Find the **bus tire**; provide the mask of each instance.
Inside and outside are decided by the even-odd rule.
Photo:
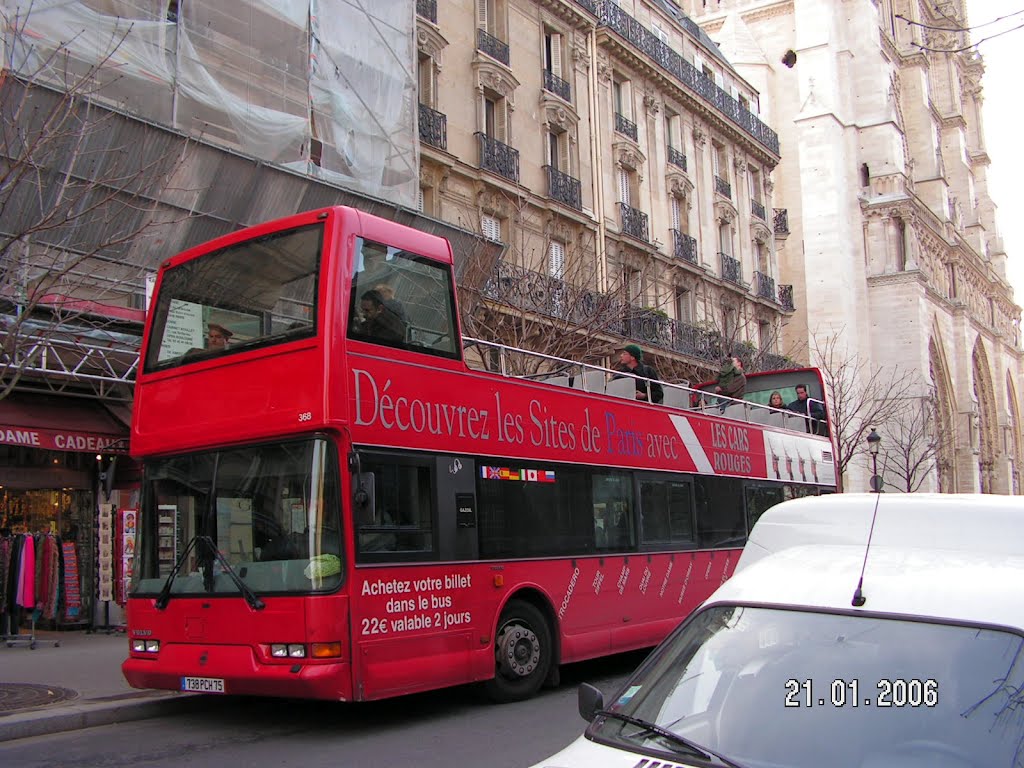
[[[507,604],[500,617],[495,638],[495,677],[485,683],[485,691],[491,700],[498,703],[508,703],[528,699],[538,691],[548,677],[554,658],[551,628],[541,611],[530,603],[520,600],[512,600]]]

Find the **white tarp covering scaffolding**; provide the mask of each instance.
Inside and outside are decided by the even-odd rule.
[[[418,151],[415,26],[415,4],[410,0],[213,0],[2,0],[4,65],[24,77],[63,88],[86,77],[96,99],[143,118],[246,154],[369,195],[415,208],[418,195]]]

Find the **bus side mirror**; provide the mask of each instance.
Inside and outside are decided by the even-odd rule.
[[[375,507],[375,477],[373,473],[361,473],[353,476],[353,507],[354,517],[358,524],[372,524]]]

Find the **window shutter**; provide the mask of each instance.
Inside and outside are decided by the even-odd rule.
[[[693,60],[695,69],[701,74],[703,74],[703,70],[704,62],[701,56],[695,55]]]
[[[506,99],[500,98],[495,103],[494,115],[495,123],[495,133],[494,138],[504,144],[508,144],[507,127],[507,104]]]
[[[419,103],[432,107],[434,104],[432,88],[432,63],[430,58],[421,58],[419,61]]]
[[[562,58],[561,54],[562,40],[562,35],[553,32],[550,36],[551,56],[551,70],[554,75],[560,78],[562,77]]]
[[[484,215],[481,219],[481,230],[482,234],[486,239],[497,242],[501,241],[500,221],[492,216]]]
[[[549,276],[562,280],[564,274],[565,254],[565,245],[557,241],[551,241],[549,248]]]
[[[630,203],[630,190],[629,175],[628,171],[624,169],[620,169],[619,176],[619,198],[622,203],[629,205]]]
[[[477,26],[485,31],[489,31],[488,4],[488,0],[477,0]]]
[[[720,72],[716,71],[714,73],[714,80],[717,86],[724,89],[724,80],[723,76]]]
[[[417,207],[417,211],[424,212],[425,198],[423,188],[419,188],[418,190]]]
[[[672,229],[682,232],[682,227],[680,226],[681,218],[681,207],[678,198],[673,196],[670,200],[670,210]]]
[[[730,88],[730,95],[735,101],[739,102],[739,92],[736,86],[732,85]]]

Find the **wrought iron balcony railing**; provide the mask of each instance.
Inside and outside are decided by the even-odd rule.
[[[551,166],[544,166],[548,174],[549,196],[553,199],[577,210],[582,211],[582,202],[581,181],[559,171]]]
[[[625,234],[642,241],[649,242],[648,231],[648,218],[647,214],[624,203],[619,202],[621,214],[622,232]]]
[[[599,16],[598,0],[575,0],[577,4],[587,10],[595,16]]]
[[[680,168],[685,172],[687,169],[687,162],[686,155],[671,146],[668,146],[668,162]]]
[[[763,204],[755,200],[751,200],[751,211],[752,215],[762,220],[766,220],[766,211]]]
[[[696,239],[689,235],[673,228],[673,253],[675,257],[689,262],[694,264],[698,263]]]
[[[715,189],[717,193],[731,199],[731,186],[729,182],[717,175],[714,175]]]
[[[795,309],[793,298],[793,287],[790,283],[789,285],[780,285],[778,289],[778,302],[781,306],[783,310],[790,311],[794,311]]]
[[[756,296],[764,298],[770,301],[777,302],[777,296],[775,282],[773,278],[759,271],[755,271],[754,274]]]
[[[611,0],[603,0],[597,3],[597,13],[600,25],[608,27],[673,76],[687,88],[719,110],[742,130],[775,154],[779,155],[779,144],[778,135],[730,95],[650,31]],[[701,35],[699,27],[684,16],[683,25],[697,40]],[[576,2],[589,9],[590,3]]]
[[[558,96],[567,102],[571,101],[571,91],[570,84],[547,69],[543,70],[544,84],[544,89]]]
[[[789,234],[788,213],[788,209],[782,208],[775,208],[773,211],[773,216],[774,234]]]
[[[518,183],[519,179],[519,151],[481,132],[475,133],[480,142],[480,167],[485,170],[493,172],[505,178]]]
[[[436,0],[416,0],[416,9],[417,15],[433,23],[437,24],[437,4]]]
[[[699,328],[682,321],[670,319],[664,313],[654,309],[628,305],[608,295],[576,286],[548,275],[535,272],[501,261],[483,289],[484,295],[491,301],[504,303],[541,316],[558,319],[585,329],[597,329],[649,347],[672,351],[710,363],[719,362],[727,348],[718,332]],[[793,366],[788,364],[767,364],[769,368],[785,368]]]
[[[421,141],[442,150],[447,150],[446,115],[434,110],[423,104],[419,104],[419,136]]]
[[[616,112],[615,117],[615,131],[629,137],[634,141],[638,140],[637,125],[622,115]]]
[[[737,284],[742,284],[741,266],[740,261],[726,253],[720,252],[721,268],[721,278]]]
[[[477,49],[505,65],[510,66],[509,46],[505,43],[487,32],[481,28],[477,28]]]

